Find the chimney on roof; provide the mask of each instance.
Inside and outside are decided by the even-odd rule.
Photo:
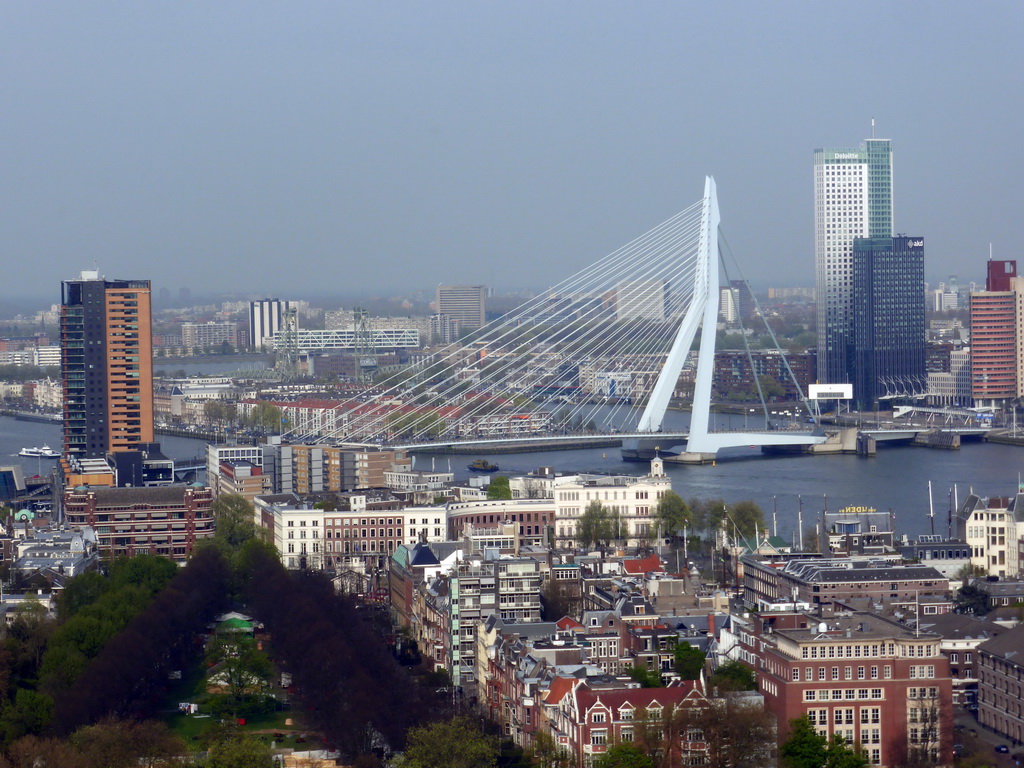
[[[715,620],[714,613],[708,613],[708,634],[713,637],[715,634]]]

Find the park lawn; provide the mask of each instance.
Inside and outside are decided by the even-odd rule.
[[[199,737],[207,730],[218,724],[218,718],[211,715],[204,717],[176,712],[167,716],[165,721],[169,728],[193,749],[199,750]],[[293,731],[297,733],[305,733],[294,726],[285,726],[285,720],[294,715],[290,710],[275,712],[248,719],[240,729],[247,732],[260,731],[271,731],[278,732]],[[279,746],[294,746],[295,734],[279,743]],[[268,742],[273,739],[273,733],[263,734]]]

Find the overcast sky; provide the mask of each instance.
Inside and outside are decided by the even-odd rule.
[[[818,146],[857,146],[877,120],[877,136],[894,140],[896,230],[926,238],[928,280],[936,282],[955,272],[964,282],[982,277],[990,240],[997,258],[1021,258],[1024,163],[1024,3],[1016,2],[531,2],[369,2],[144,2],[30,2],[6,2],[0,11],[0,237],[3,259],[0,300],[29,295],[59,300],[59,281],[95,264],[107,277],[152,279],[154,288],[307,296],[379,292],[390,295],[447,282],[483,282],[500,290],[551,285],[620,246],[701,197],[705,173],[716,176],[725,236],[749,279],[760,285],[813,285],[812,152]]]

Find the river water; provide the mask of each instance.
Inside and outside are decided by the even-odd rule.
[[[763,508],[770,527],[774,499],[778,535],[791,540],[797,528],[798,497],[802,497],[805,529],[825,506],[832,512],[849,506],[868,507],[895,513],[898,531],[913,536],[930,532],[928,482],[932,481],[936,533],[945,533],[950,494],[955,484],[960,501],[972,488],[982,496],[1007,496],[1014,493],[1024,468],[1024,448],[990,443],[965,442],[960,451],[932,450],[909,446],[881,446],[874,458],[851,455],[761,457],[761,453],[749,450],[721,458],[715,465],[665,465],[675,490],[685,498],[722,498],[729,502],[751,499]],[[622,461],[617,448],[490,455],[417,454],[416,468],[452,469],[460,481],[471,475],[466,464],[479,456],[499,465],[503,472],[527,472],[546,465],[563,472],[599,472],[637,475],[646,472],[645,464]],[[47,474],[54,461],[20,457],[16,454],[23,446],[60,445],[60,426],[0,417],[0,465],[21,464],[26,475]],[[206,443],[194,439],[159,436],[165,454],[178,460],[203,455]],[[688,422],[687,415],[671,411],[666,417],[666,429],[676,429]],[[742,426],[743,416],[716,416],[716,426]]]

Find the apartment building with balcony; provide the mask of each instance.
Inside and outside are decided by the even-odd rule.
[[[73,527],[90,526],[96,533],[98,552],[105,557],[133,556],[137,554],[152,554],[165,556],[178,561],[186,561],[199,541],[212,538],[214,534],[214,518],[211,509],[213,495],[210,489],[196,485],[159,487],[94,487],[82,486],[67,489],[62,497],[66,522]]]

